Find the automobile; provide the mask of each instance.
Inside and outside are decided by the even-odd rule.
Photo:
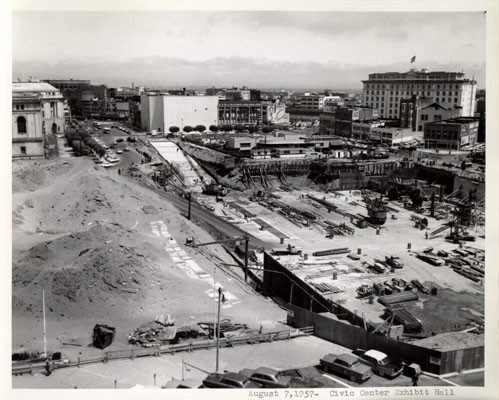
[[[127,137],[127,142],[132,142],[130,143],[135,142],[136,142],[136,138],[134,137]]]
[[[261,384],[254,382],[244,375],[232,372],[229,372],[224,374],[214,373],[209,374],[203,381],[203,385],[208,388],[260,388],[263,386]]]
[[[271,368],[263,367],[255,369],[244,369],[239,372],[239,374],[249,377],[249,379],[262,385],[263,388],[288,388],[290,385],[291,378],[284,376],[279,376],[279,372]]]
[[[106,128],[103,129],[103,130],[105,134],[109,134],[111,132],[111,128],[106,127]]]
[[[338,356],[333,354],[329,354],[323,357],[320,361],[321,368],[326,372],[333,372],[342,375],[355,382],[365,382],[371,377],[373,373],[370,367],[360,362],[359,358],[353,355],[347,353]]]
[[[131,150],[130,149],[129,147],[125,147],[124,149],[123,147],[123,151],[127,152]]]
[[[116,139],[116,141],[117,143],[124,142],[124,139],[123,138],[120,138]]]
[[[359,361],[369,366],[372,370],[375,373],[382,377],[386,377],[392,379],[398,376],[403,372],[404,368],[403,364],[400,362],[395,362],[389,357],[385,353],[375,350],[370,350],[366,351],[362,350],[357,350],[353,352],[359,357]]]
[[[116,152],[117,154],[121,154],[124,152],[121,150],[117,150]]]
[[[179,379],[172,379],[172,380],[168,382],[164,385],[163,384],[162,389],[171,388],[184,389],[188,389],[199,388],[201,384],[202,383],[197,380],[193,379],[177,380]]]

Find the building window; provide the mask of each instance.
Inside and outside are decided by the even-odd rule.
[[[26,119],[24,117],[20,116],[21,117],[18,117],[16,121],[17,123],[17,132],[21,134],[23,134],[27,133],[26,123]]]
[[[22,155],[26,155],[26,148],[25,146],[21,146],[20,149]]]
[[[458,101],[458,100],[456,97],[454,100],[454,103],[457,103]]]

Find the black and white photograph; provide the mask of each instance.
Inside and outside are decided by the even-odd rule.
[[[454,2],[292,2],[239,2],[70,2],[11,1],[7,59],[4,98],[5,225],[4,306],[4,353],[6,398],[36,396],[70,397],[66,389],[91,398],[136,398],[144,394],[123,389],[146,389],[153,398],[246,398],[314,399],[357,398],[496,398],[498,392],[497,359],[497,215],[497,120],[497,39],[498,3],[494,1]]]

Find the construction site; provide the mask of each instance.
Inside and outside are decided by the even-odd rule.
[[[484,315],[485,235],[483,175],[463,176],[439,165],[429,156],[402,154],[385,161],[326,160],[241,160],[220,152],[183,142],[141,137],[129,144],[134,161],[104,170],[85,157],[23,162],[13,164],[13,369],[15,387],[30,387],[28,376],[36,376],[43,371],[48,350],[55,370],[118,361],[165,354],[187,353],[199,386],[206,373],[267,366],[289,374],[296,387],[345,387],[345,381],[325,376],[316,364],[328,352],[350,352],[358,348],[378,350],[410,365],[417,363],[427,375],[427,385],[443,384],[438,375],[478,370],[484,367]],[[251,345],[266,346],[266,358],[223,357]],[[184,381],[184,360],[178,360],[157,377],[163,384],[172,377]],[[282,346],[296,349],[296,360],[270,361],[274,350],[282,353]],[[195,350],[217,349],[216,366]],[[411,379],[394,381],[378,378],[374,385],[408,385]],[[72,384],[51,380],[47,387],[65,387]],[[138,383],[124,377],[120,384],[131,387]],[[111,380],[101,382],[99,387],[112,387]],[[121,379],[115,378],[114,387],[119,387]]]

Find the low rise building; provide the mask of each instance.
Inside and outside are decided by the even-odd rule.
[[[384,126],[379,126],[377,127],[373,127],[371,131],[371,139],[379,141],[379,143],[390,146],[397,144],[412,142],[422,140],[422,133],[414,132],[411,128],[407,128]]]
[[[352,138],[360,140],[369,140],[373,137],[372,132],[374,128],[385,125],[385,120],[370,120],[366,121],[352,121]]]
[[[30,81],[28,82],[14,82],[12,85],[12,89],[13,93],[30,93],[39,94],[41,105],[42,127],[42,134],[63,134],[65,127],[65,105],[63,96],[59,90],[46,82],[34,81]]]
[[[82,95],[84,91],[88,89],[91,85],[91,80],[72,80],[74,79],[64,80],[48,79],[43,81],[60,90],[64,98],[67,99],[70,110],[72,116],[83,116],[82,103]]]
[[[174,126],[178,127],[182,130],[186,126],[194,127],[198,125],[203,125],[208,128],[211,125],[218,125],[218,96],[182,96],[160,95],[141,95],[141,125],[144,130],[149,131],[155,130],[159,133],[168,132],[170,127]]]
[[[325,103],[336,100],[336,102],[340,100],[339,96],[328,96],[320,94],[305,94],[298,97],[300,108],[311,110],[316,110],[321,111],[324,107]]]
[[[472,146],[477,142],[479,119],[472,117],[460,117],[438,122],[429,122],[424,127],[424,142],[425,148],[431,149],[460,150],[464,146]]]
[[[23,92],[13,92],[12,97],[12,159],[23,158],[41,158],[45,156],[44,147],[44,136],[42,130],[42,108],[41,94],[37,93]]]
[[[335,116],[334,112],[324,112],[320,114],[319,121],[319,131],[321,135],[333,135],[335,132]]]
[[[377,110],[372,108],[366,107],[338,107],[335,111],[334,134],[339,136],[346,137],[352,137],[352,126],[353,122],[358,121],[372,120],[378,118],[379,115]]]
[[[459,117],[462,111],[461,107],[455,106],[444,106],[436,102],[430,97],[422,97],[414,95],[410,98],[401,100],[400,105],[400,125],[404,128],[410,128],[414,131],[422,132],[424,128],[425,123],[430,122],[444,120]]]
[[[236,101],[234,100],[220,100],[218,103],[218,120],[221,125],[229,124],[232,125],[260,125],[263,123],[268,121],[268,104],[261,101],[241,100]]]

